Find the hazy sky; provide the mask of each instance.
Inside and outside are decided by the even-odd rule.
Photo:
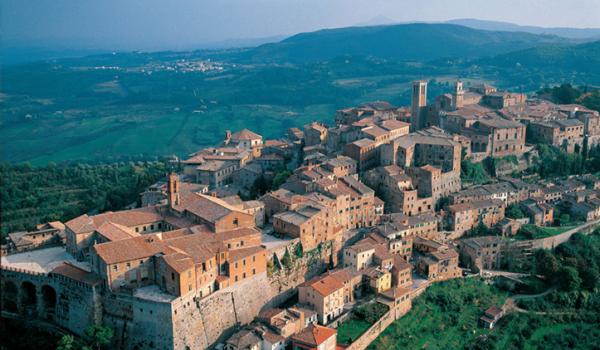
[[[231,38],[265,37],[319,29],[354,25],[365,22],[377,17],[385,17],[399,22],[412,21],[440,21],[458,18],[474,18],[504,21],[527,25],[547,26],[600,27],[600,0],[356,0],[105,0],[0,0],[0,34],[4,45],[24,43],[55,46],[112,49],[180,49]]]

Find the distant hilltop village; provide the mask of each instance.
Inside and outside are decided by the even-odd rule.
[[[171,173],[141,194],[141,208],[79,216],[65,223],[53,222],[39,225],[35,231],[11,233],[2,254],[2,312],[44,320],[81,336],[88,325],[102,324],[115,329],[115,349],[337,349],[336,327],[359,305],[374,295],[372,303],[385,305],[386,312],[374,327],[344,346],[350,349],[364,349],[389,324],[410,310],[412,300],[432,282],[462,277],[464,268],[474,272],[497,268],[506,254],[518,260],[535,249],[552,247],[566,240],[571,233],[537,240],[516,241],[511,239],[525,223],[542,226],[552,223],[554,205],[558,203],[592,227],[600,218],[600,181],[595,176],[585,175],[543,183],[533,183],[508,176],[512,170],[499,168],[493,183],[466,187],[461,180],[461,161],[481,162],[485,158],[513,157],[520,168],[534,150],[529,137],[573,153],[600,144],[600,114],[578,105],[557,105],[517,93],[501,92],[486,84],[467,88],[458,80],[452,92],[435,97],[433,104],[427,101],[427,81],[413,82],[411,108],[399,108],[382,101],[337,111],[334,126],[313,122],[302,129],[292,128],[281,139],[269,140],[247,129],[226,133],[221,145],[200,150],[181,162],[181,173]],[[464,235],[481,226],[498,230],[502,235],[464,239]],[[519,207],[526,217],[514,220],[505,216],[507,206]]]

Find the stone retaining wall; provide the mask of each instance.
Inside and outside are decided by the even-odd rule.
[[[358,338],[351,344],[345,350],[361,350],[365,349],[391,324],[395,321],[393,310],[387,312],[375,323]]]

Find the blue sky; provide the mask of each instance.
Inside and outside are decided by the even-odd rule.
[[[0,0],[0,28],[3,45],[21,44],[112,49],[144,50],[159,49],[184,49],[232,38],[248,38],[284,35],[324,28],[350,26],[369,21],[374,18],[383,17],[399,22],[416,21],[441,21],[458,18],[473,18],[503,21],[526,25],[584,27],[600,27],[600,0],[355,0],[77,0]]]

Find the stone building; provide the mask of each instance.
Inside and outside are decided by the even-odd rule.
[[[396,287],[411,288],[413,283],[412,278],[412,265],[399,255],[394,255],[394,263],[392,269],[390,270],[392,278],[392,285]]]
[[[441,281],[453,278],[461,277],[462,273],[462,269],[458,267],[458,253],[452,248],[447,245],[417,237],[414,242],[415,249],[420,253],[415,257],[416,263],[415,267],[418,273],[426,277],[431,281]]]
[[[412,134],[401,137],[394,141],[383,146],[381,152],[381,162],[383,166],[394,165],[406,168],[406,174],[412,178],[413,185],[417,188],[419,197],[432,197],[432,202],[436,203],[438,199],[451,193],[460,190],[461,186],[460,175],[461,144],[448,135],[434,130],[426,130],[416,134]]]
[[[321,123],[315,122],[304,126],[304,136],[305,146],[310,146],[319,145],[323,144],[326,140],[328,132],[327,126]]]
[[[588,149],[590,149],[600,144],[600,114],[597,112],[591,112],[589,113],[578,113],[577,117],[584,125],[584,141],[586,142]]]
[[[254,150],[250,149],[227,146],[226,147],[206,148],[193,154],[187,159],[181,162],[184,169],[184,175],[192,179],[197,182],[202,183],[201,181],[210,181],[211,177],[214,186],[226,183],[233,171],[243,167],[254,158]],[[207,182],[205,185],[209,185]]]
[[[416,131],[426,127],[426,122],[425,109],[427,105],[427,81],[415,81],[412,83],[411,104],[411,130]]]
[[[247,129],[243,129],[239,131],[232,134],[230,130],[226,131],[225,139],[223,143],[226,146],[240,148],[248,150],[252,152],[253,157],[259,157],[261,154],[261,150],[263,146],[263,140],[262,136],[255,133]]]
[[[396,165],[389,165],[391,166],[379,167],[365,173],[365,180],[372,188],[376,188],[383,196],[388,212],[399,212],[404,213],[410,216],[433,211],[435,207],[434,206],[432,197],[420,197],[415,185],[413,185],[413,179],[401,168]]]
[[[306,304],[311,306],[317,312],[319,323],[325,325],[329,323],[343,313],[344,304],[344,284],[330,274],[324,276],[319,276],[305,282],[298,286],[298,300],[300,304]]]
[[[398,319],[410,311],[412,307],[411,289],[402,287],[395,287],[391,289],[380,294],[377,300],[383,304],[388,305],[389,309],[393,312],[394,319]]]
[[[543,122],[531,122],[528,127],[533,135],[542,142],[550,144],[556,147],[561,148],[570,153],[581,150],[583,146],[584,138],[584,123],[577,119],[568,119],[564,120],[559,120]]]
[[[304,330],[298,334],[294,335],[291,339],[292,345],[292,350],[337,350],[337,342],[336,338],[337,334],[337,330],[329,328],[311,324]]]
[[[482,224],[490,228],[504,218],[505,204],[500,200],[484,200],[480,201],[475,201],[468,203],[456,204],[448,206],[448,222],[452,231],[452,237],[457,238],[463,235],[468,231],[474,228],[481,223]]]
[[[54,221],[43,224],[37,225],[35,230],[9,233],[7,238],[8,252],[21,252],[35,249],[46,246],[59,245],[63,244],[65,239],[65,225],[58,221]]]
[[[473,272],[479,272],[485,269],[488,270],[500,269],[503,262],[503,253],[505,250],[505,239],[497,236],[485,236],[459,240],[458,244],[461,257],[467,266],[471,268]]]

